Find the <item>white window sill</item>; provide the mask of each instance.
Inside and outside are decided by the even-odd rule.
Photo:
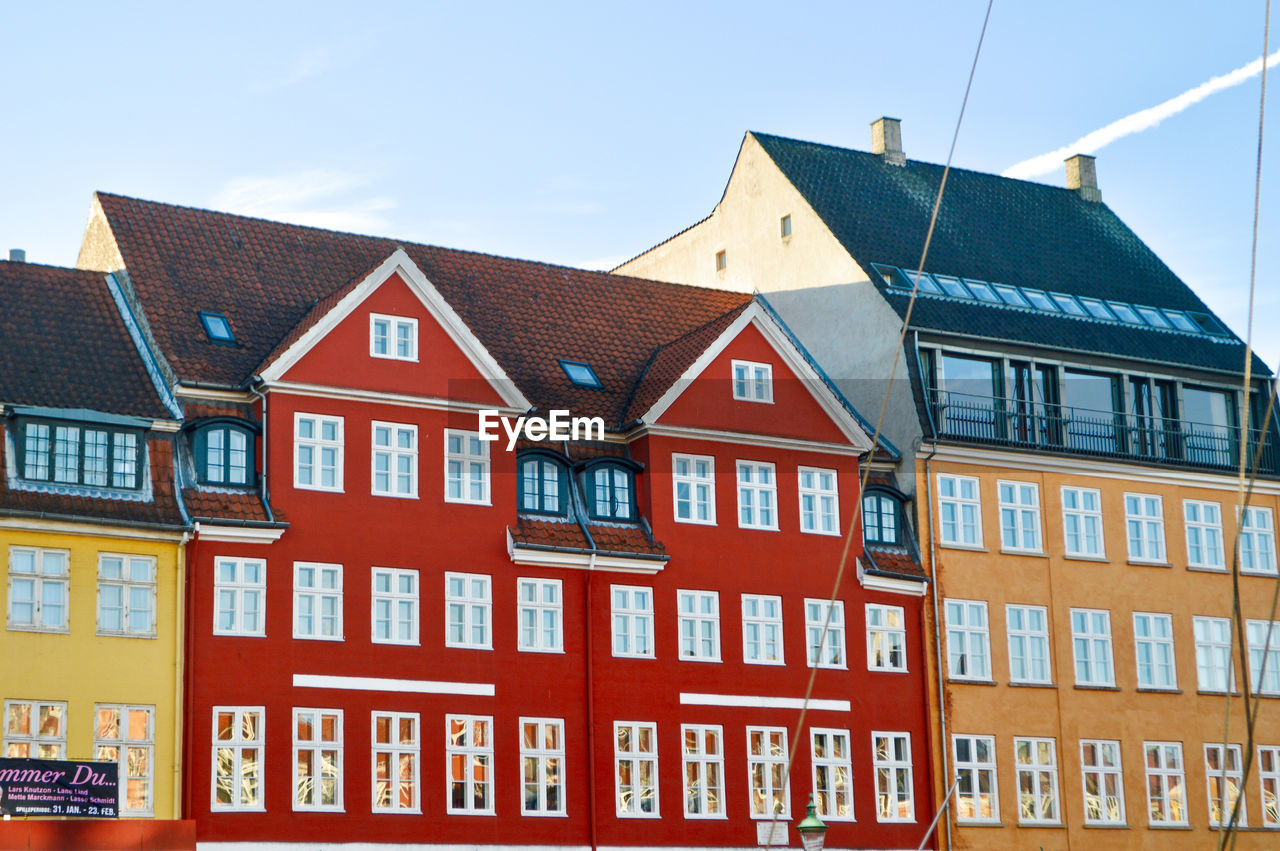
[[[96,635],[103,637],[143,639],[155,640],[158,636],[154,633],[132,633],[120,631],[111,631],[97,630]]]
[[[469,505],[485,507],[491,507],[492,503],[487,499],[482,501],[474,500],[466,500],[446,497],[444,500],[446,504]],[[562,514],[558,514],[554,516],[565,516]]]
[[[405,494],[371,491],[371,495],[377,497],[417,500],[419,498],[417,493]]]
[[[1110,560],[1104,555],[1076,554],[1068,553],[1062,557],[1069,560],[1086,561],[1100,563],[1110,563]]]
[[[939,547],[943,548],[976,552],[989,552],[989,549],[980,544],[969,544],[957,543],[939,542]]]

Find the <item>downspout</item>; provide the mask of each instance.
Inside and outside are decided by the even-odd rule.
[[[182,783],[182,773],[194,764],[190,750],[192,743],[192,707],[185,705],[192,693],[194,665],[185,655],[186,647],[193,647],[194,627],[192,620],[195,587],[189,570],[195,559],[187,557],[194,551],[198,534],[194,529],[183,495],[185,488],[183,460],[181,455],[182,443],[176,433],[172,438],[172,452],[175,498],[181,516],[186,526],[179,549],[178,564],[177,613],[180,625],[175,630],[180,670],[176,711],[181,712],[181,722],[175,725],[175,776],[178,783],[174,806],[177,818],[192,817],[191,782]]]
[[[268,473],[268,422],[266,394],[256,389],[255,385],[259,386],[264,383],[261,375],[254,375],[247,388],[250,393],[260,400],[262,413],[262,454],[261,473],[259,485],[260,497],[269,522],[274,523],[274,516],[270,505],[267,481]]]
[[[593,579],[597,548],[585,521],[585,506],[580,496],[569,453],[569,443],[565,440],[564,451],[565,457],[571,461],[568,479],[568,490],[575,509],[575,518],[591,549],[591,561],[586,572],[584,625],[586,665],[585,682],[585,696],[587,719],[588,776],[588,807],[590,848],[594,851],[598,846],[597,834],[596,753],[592,628],[593,596]]]
[[[185,634],[187,621],[185,603],[187,563],[186,556],[186,545],[191,539],[191,533],[185,530],[177,548],[176,561],[175,614],[174,645],[176,666],[174,686],[174,710],[183,721],[174,725],[173,818],[180,821],[184,807],[184,795],[183,772],[189,766],[184,750],[185,745],[184,726],[188,714],[184,705],[186,678],[191,667],[185,657]]]
[[[942,641],[940,621],[939,596],[937,576],[937,551],[932,491],[931,462],[937,450],[935,442],[924,460],[930,557],[930,581],[933,610],[934,651],[938,692],[940,747],[944,789],[950,781],[949,748],[947,729],[946,693],[944,687]],[[948,815],[944,821],[947,847],[949,851],[952,847],[951,819]],[[944,812],[950,805],[950,795],[941,805]]]

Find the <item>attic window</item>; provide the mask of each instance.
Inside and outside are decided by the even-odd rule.
[[[783,216],[780,221],[780,236],[784,238],[790,236],[792,232],[792,222],[790,214]]]
[[[715,265],[716,271],[723,271],[727,268],[726,250],[721,250],[715,254]]]
[[[211,312],[200,312],[199,315],[206,334],[210,341],[223,344],[230,344],[235,342],[234,334],[225,315]]]
[[[560,360],[559,363],[572,383],[577,386],[593,388],[600,388],[602,385],[591,367],[585,363]]]

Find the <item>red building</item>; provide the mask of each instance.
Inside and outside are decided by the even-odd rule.
[[[868,554],[855,534],[844,582],[829,599],[859,498],[859,464],[871,455],[868,433],[763,301],[746,296],[98,195],[79,264],[117,274],[186,415],[177,468],[196,533],[189,551],[186,813],[208,847],[340,847],[345,843],[578,848],[604,846],[754,847],[766,843],[774,811],[786,845],[810,793],[816,794],[831,848],[915,848],[931,820],[919,603],[925,587],[891,480],[866,495],[879,549]],[[802,728],[797,729],[811,672],[817,672]],[[507,431],[520,416],[529,418],[517,441]]]

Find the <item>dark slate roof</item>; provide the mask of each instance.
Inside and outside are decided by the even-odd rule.
[[[691,332],[741,311],[753,298],[748,294],[656,282],[535,262],[307,227],[98,193],[101,206],[157,342],[180,380],[239,385],[249,380],[269,356],[323,314],[323,310],[400,247],[407,253],[536,408],[568,408],[578,415],[602,416],[611,427],[626,423],[629,405],[657,351]],[[225,313],[236,336],[236,345],[218,345],[206,340],[197,315],[203,310]],[[604,386],[600,390],[573,386],[558,363],[561,358],[589,363]],[[690,365],[700,352],[677,346]],[[681,374],[676,365],[664,363],[663,377]],[[645,396],[652,392],[651,382],[644,381]]]
[[[175,418],[161,399],[115,305],[102,273],[0,260],[0,403],[71,409],[86,409],[106,413],[161,419]]]
[[[1184,283],[1103,203],[1086,201],[1069,189],[952,167],[926,263],[927,271],[1166,308],[1212,313],[1209,307]],[[871,153],[757,133],[752,135],[875,283],[881,284],[869,264],[879,263],[914,269],[918,266],[943,169],[941,165],[910,160],[898,167]],[[1241,372],[1244,364],[1244,345],[1236,337],[1225,343],[1181,334],[1071,319],[983,304],[919,297],[911,319],[912,327],[1203,368]],[[888,298],[895,310],[905,316],[906,298]],[[1268,375],[1266,366],[1255,357],[1254,369]]]

